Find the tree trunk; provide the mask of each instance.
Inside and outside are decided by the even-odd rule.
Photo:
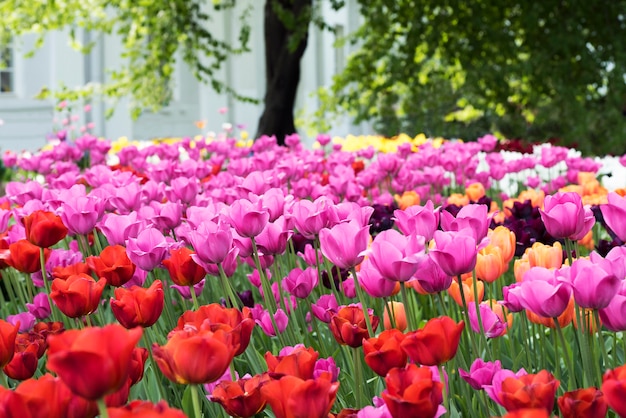
[[[309,13],[312,5],[312,0],[266,0],[264,22],[265,57],[266,63],[266,91],[264,99],[264,111],[260,118],[256,137],[263,135],[275,135],[279,144],[284,145],[285,136],[296,132],[294,121],[294,108],[298,84],[300,79],[300,62],[307,46],[308,30],[308,19],[305,27],[289,29],[277,14],[272,5],[276,1],[283,9],[292,14],[294,21],[298,21],[298,17],[305,13]],[[298,40],[297,46],[289,48],[289,41],[295,36]]]

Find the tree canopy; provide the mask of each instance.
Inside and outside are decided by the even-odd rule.
[[[344,71],[335,78],[333,86],[321,92],[325,104],[318,114],[327,120],[326,111],[349,111],[358,121],[369,120],[380,131],[388,135],[404,132],[424,132],[428,134],[471,139],[487,131],[496,131],[507,137],[537,140],[559,137],[566,144],[575,144],[585,152],[626,152],[626,1],[598,2],[582,2],[570,0],[522,1],[476,0],[469,2],[420,0],[359,0],[364,24],[350,39],[359,47],[350,57]]]

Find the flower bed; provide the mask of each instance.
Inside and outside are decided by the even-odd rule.
[[[187,139],[149,144],[113,144],[88,136],[30,155],[5,154],[4,163],[12,177],[0,202],[1,319],[0,324],[1,416],[39,417],[96,416],[239,416],[316,417],[552,416],[587,416],[624,415],[626,300],[626,201],[622,159],[589,159],[557,146],[536,147],[533,154],[494,151],[496,140],[489,135],[471,143],[402,137],[393,142],[374,138],[362,149],[320,134],[316,150],[305,150],[297,136],[288,137],[285,149],[266,136],[249,145],[230,140]]]

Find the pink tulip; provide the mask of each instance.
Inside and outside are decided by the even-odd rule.
[[[485,236],[486,238],[489,225],[491,220],[488,216],[488,209],[486,205],[482,204],[470,204],[462,207],[455,217],[449,212],[445,210],[441,211],[441,226],[444,231],[459,231],[465,229],[472,231],[476,242],[480,242]]]
[[[299,268],[295,268],[289,272],[288,276],[283,279],[283,285],[286,291],[295,297],[303,299],[309,296],[309,295],[318,283],[318,276],[317,269],[313,267],[308,267],[307,269],[303,270]]]
[[[507,323],[502,320],[490,307],[488,302],[483,302],[479,304],[480,319],[482,323],[482,328],[486,337],[489,338],[496,338],[505,334],[507,330]],[[480,333],[481,329],[475,303],[470,303],[468,306],[468,312],[470,320],[470,326],[474,332]]]
[[[132,212],[127,215],[120,215],[109,213],[105,214],[99,224],[98,227],[107,239],[110,245],[125,245],[125,243],[134,228],[133,225],[137,224],[137,212]],[[131,235],[136,235],[138,232]]]
[[[141,204],[141,186],[136,182],[131,182],[121,187],[113,188],[114,195],[110,197],[109,202],[120,214],[129,214],[134,211],[138,210]]]
[[[276,330],[274,329],[270,314],[263,306],[258,304],[251,310],[253,318],[255,321],[261,328],[265,334],[271,337],[276,336]],[[279,333],[284,332],[288,324],[288,318],[284,311],[279,308],[274,315],[274,320],[276,323]]]
[[[499,359],[494,362],[486,362],[481,358],[479,357],[471,364],[469,372],[459,368],[459,374],[474,390],[482,390],[484,386],[491,385],[495,374],[502,369]]]
[[[434,233],[438,226],[439,222],[439,212],[435,212],[433,202],[429,200],[423,207],[418,205],[410,206],[404,210],[396,210],[394,214],[396,225],[401,232],[406,235],[419,235],[425,237],[425,241],[428,242],[433,238]]]
[[[395,281],[406,281],[410,279],[416,271],[418,266],[418,261],[416,254],[424,249],[424,243],[423,238],[412,235],[408,237],[394,230],[385,230],[377,235],[372,243],[369,256],[372,266],[377,269],[384,279]]]
[[[522,283],[519,287],[509,288],[509,295],[515,296],[523,307],[542,317],[549,318],[556,318],[564,312],[570,300],[572,291],[570,285],[566,280],[558,279],[554,270],[550,270],[542,267],[532,267],[529,271],[525,273]]]
[[[100,198],[88,196],[78,196],[67,201],[62,204],[62,208],[61,217],[64,223],[72,234],[79,234],[86,235],[93,231],[94,227],[103,215],[105,207],[105,203]]]
[[[268,222],[263,230],[256,237],[256,241],[260,252],[266,255],[276,255],[283,254],[286,250],[288,241],[293,233],[291,230],[286,227],[285,217],[281,216],[273,222]]]
[[[368,294],[373,297],[388,297],[392,295],[396,286],[396,282],[384,278],[381,274],[371,263],[370,259],[368,257],[361,265],[357,275],[359,283]]]
[[[600,205],[601,212],[607,225],[622,242],[626,242],[626,197],[623,197],[614,192],[610,192],[607,197],[608,199],[608,204]]]
[[[269,221],[273,222],[280,216],[284,214],[285,203],[292,200],[294,196],[285,196],[284,191],[279,188],[272,188],[264,192],[265,193],[260,197],[262,202],[262,206],[266,209],[269,214]]]
[[[308,200],[301,200],[294,203],[291,209],[291,216],[298,231],[308,239],[314,239],[319,232],[324,228],[328,228],[337,223],[337,217],[334,211],[333,203],[328,198],[322,197],[312,202]]]
[[[260,234],[267,224],[269,217],[268,211],[261,207],[261,202],[255,204],[245,199],[240,199],[233,202],[230,207],[229,217],[231,224],[239,235],[250,238],[254,237]]]
[[[26,303],[26,306],[29,312],[37,319],[41,320],[49,317],[51,313],[50,303],[48,297],[46,293],[39,293],[33,297],[33,303]]]
[[[173,230],[182,222],[183,206],[179,201],[174,202],[172,201],[168,201],[164,203],[154,201],[149,204],[155,211],[154,217],[150,220],[155,226],[161,230]]]
[[[583,207],[581,196],[574,192],[559,192],[555,194],[546,196],[544,200],[544,209],[540,211],[542,220],[549,234],[556,238],[567,238],[573,240],[577,240],[582,239],[593,226],[596,221],[589,207]]]
[[[603,325],[608,329],[615,332],[626,331],[626,281],[621,281],[619,290],[618,291],[606,307],[599,310],[599,315]]]
[[[326,323],[330,323],[331,317],[331,313],[338,313],[338,306],[339,306],[335,297],[333,294],[328,294],[326,295],[322,295],[316,302],[311,305],[311,310],[313,314],[317,318],[321,321]]]
[[[364,257],[362,254],[367,248],[369,240],[369,226],[360,226],[357,221],[352,220],[348,222],[338,224],[329,229],[326,228],[319,231],[320,247],[324,256],[341,269],[350,269],[361,263]]]
[[[129,237],[127,243],[127,254],[131,261],[138,267],[147,271],[151,271],[161,263],[168,251],[168,244],[161,232],[154,228],[148,228],[143,230],[135,237]]]
[[[427,292],[431,294],[435,294],[447,290],[452,282],[453,278],[445,273],[443,269],[439,265],[432,257],[430,253],[426,254],[422,253],[418,256],[418,266],[416,272],[413,277],[417,280],[422,288]]]
[[[606,308],[619,289],[623,278],[618,278],[614,273],[613,262],[601,258],[594,261],[580,258],[575,260],[569,270],[569,282],[572,286],[575,302],[583,308],[596,309]]]
[[[165,191],[170,201],[176,201],[178,200],[185,204],[190,205],[194,203],[198,194],[199,190],[198,180],[196,178],[178,177],[171,181],[169,190]]]
[[[225,223],[206,220],[198,225],[197,229],[189,232],[188,237],[189,241],[196,253],[196,257],[204,263],[208,263],[219,264],[225,259],[233,244],[233,238],[230,227]]]
[[[428,253],[447,275],[454,277],[472,271],[476,264],[477,254],[476,241],[472,231],[463,230],[458,232],[451,232],[435,231],[434,235],[435,247]]]

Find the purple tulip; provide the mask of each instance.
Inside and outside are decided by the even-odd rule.
[[[45,293],[39,293],[33,297],[33,303],[25,303],[28,310],[36,319],[41,320],[49,317],[51,313],[50,303],[49,302],[48,295]]]
[[[502,369],[499,359],[494,362],[486,362],[481,358],[477,358],[470,367],[469,372],[459,368],[459,374],[474,390],[482,390],[484,386],[491,385],[495,374]]]
[[[64,202],[62,206],[61,218],[71,233],[86,235],[93,231],[94,227],[103,215],[105,203],[99,197],[85,196],[77,196],[68,201]]]
[[[204,263],[208,263],[219,264],[225,259],[233,244],[233,238],[230,227],[225,223],[206,220],[198,225],[197,229],[189,232],[188,237],[189,241],[196,253],[196,257]]]
[[[472,231],[476,242],[480,242],[483,238],[487,236],[487,233],[491,219],[488,216],[488,209],[486,205],[482,204],[469,204],[461,208],[457,214],[456,217],[446,210],[441,211],[441,226],[444,231],[460,231],[464,229]]]
[[[239,235],[244,237],[253,238],[260,234],[267,224],[269,217],[268,211],[262,207],[260,201],[255,204],[245,199],[240,199],[233,202],[230,206],[229,217],[231,224]]]
[[[322,295],[316,302],[311,305],[311,310],[313,314],[317,318],[321,321],[326,323],[330,323],[331,317],[331,312],[334,313],[338,312],[338,304],[336,299],[333,294],[328,294],[326,295]]]
[[[394,230],[385,230],[377,235],[371,245],[369,252],[369,258],[373,267],[377,269],[384,279],[405,282],[412,278],[418,267],[418,259],[415,255],[424,249],[424,239],[415,235],[406,236]]]
[[[31,330],[35,324],[36,318],[31,312],[27,311],[28,312],[23,312],[13,315],[7,316],[6,321],[14,326],[19,323],[19,332],[23,333],[27,332]]]
[[[253,318],[255,321],[261,328],[265,334],[271,337],[276,336],[276,331],[273,326],[270,312],[264,309],[263,306],[258,304],[251,310]],[[284,311],[279,308],[274,315],[274,320],[276,323],[279,333],[284,332],[288,324],[288,318]]]
[[[278,255],[283,254],[286,250],[288,241],[293,233],[293,231],[287,228],[285,218],[282,215],[273,222],[268,222],[263,230],[255,237],[260,253],[267,255]]]
[[[169,246],[164,236],[155,228],[146,228],[140,232],[136,237],[129,237],[127,243],[127,254],[131,261],[138,267],[149,272],[159,265],[166,255]]]
[[[483,302],[479,304],[480,319],[485,336],[488,338],[496,338],[505,334],[507,330],[507,323],[502,320],[490,307],[488,302]],[[468,312],[470,321],[470,325],[473,331],[480,334],[481,330],[477,313],[476,306],[473,302],[468,305]]]
[[[439,265],[431,256],[431,253],[422,253],[418,255],[418,267],[416,272],[413,277],[417,280],[422,288],[427,292],[431,294],[435,294],[447,290],[452,282],[453,278],[445,273],[443,269]]]

